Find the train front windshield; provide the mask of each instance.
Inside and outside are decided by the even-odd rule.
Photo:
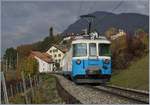
[[[79,43],[77,44],[73,44],[73,57],[80,57],[87,56],[87,44],[85,43]]]
[[[98,48],[99,46],[99,56],[109,56],[110,54],[110,44],[99,44]]]

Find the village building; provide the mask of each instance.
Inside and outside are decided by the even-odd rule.
[[[111,38],[111,40],[114,40],[122,36],[125,36],[126,34],[127,33],[123,31],[125,30],[119,29],[119,31],[116,35],[112,35]]]
[[[46,53],[48,53],[51,57],[52,55],[52,58],[54,62],[59,64],[61,68],[62,66],[61,61],[64,56],[64,55],[67,51],[67,48],[63,45],[53,45],[49,50],[48,49]],[[55,64],[53,64],[53,67],[55,67]]]
[[[46,53],[42,53],[37,51],[32,51],[30,55],[30,57],[32,57],[36,59],[37,60],[39,65],[38,70],[40,73],[52,72],[53,70],[53,63],[54,63],[51,56],[50,55]]]

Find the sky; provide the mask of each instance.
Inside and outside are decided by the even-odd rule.
[[[65,1],[61,0],[57,1],[38,1],[34,0],[30,1],[29,0],[25,1],[5,0],[1,1],[1,54],[3,55],[5,50],[10,47],[14,47],[14,48],[19,45],[26,44],[28,44],[39,41],[48,36],[48,31],[49,27],[53,26],[55,34],[56,33],[60,33],[64,31],[68,26],[78,20],[80,15],[91,13],[97,11],[101,11],[112,12],[117,14],[122,13],[138,13],[140,14],[149,15],[149,4],[148,0],[104,0],[88,1],[84,0]],[[111,10],[116,7],[119,3],[120,3],[119,7],[113,11]]]

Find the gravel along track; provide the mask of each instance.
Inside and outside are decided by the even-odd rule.
[[[55,75],[57,78],[60,84],[63,88],[65,90],[72,96],[81,103],[84,104],[138,104],[143,102],[139,102],[132,100],[130,100],[126,98],[122,97],[112,94],[102,91],[100,91],[96,89],[91,88],[85,85],[77,85],[73,82],[68,80],[62,76],[60,75]]]
[[[97,86],[97,88],[104,89],[107,91],[109,91],[122,96],[130,98],[134,100],[140,101],[147,104],[149,103],[149,93],[145,91],[143,91],[132,89],[126,88],[115,86],[111,85],[113,86]]]
[[[128,98],[126,99],[132,100],[146,104],[150,103],[149,102],[149,96],[148,92],[144,92],[131,89],[119,87],[113,86],[95,86],[90,88],[96,89],[100,91],[104,91],[111,94],[117,95],[121,97]]]

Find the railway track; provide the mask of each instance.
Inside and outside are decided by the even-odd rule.
[[[110,94],[119,96],[120,97],[121,97],[131,100],[138,102],[138,103],[149,104],[149,93],[148,92],[136,90],[127,88],[120,87],[114,86],[103,86],[105,85],[101,86],[89,86],[88,84],[88,87],[95,89],[99,91],[103,91]]]
[[[96,86],[81,84],[83,85],[77,85],[73,82],[69,80],[63,76],[61,75],[55,74],[57,81],[57,88],[60,95],[65,102],[69,104],[81,104],[79,103],[86,104],[148,104],[149,102],[148,103],[149,98],[149,94],[144,92],[141,92],[129,89],[124,89],[119,87],[113,86]]]
[[[57,73],[59,74],[56,73],[52,75],[56,76],[55,77],[56,81],[56,87],[60,96],[65,102],[67,104],[80,104],[82,103],[78,100],[66,90],[65,90],[63,86],[60,82],[60,81],[57,76],[61,76],[61,74]]]

